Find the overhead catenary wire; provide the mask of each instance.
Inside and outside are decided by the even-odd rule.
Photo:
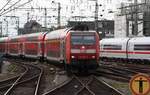
[[[0,10],[1,11],[9,4],[11,0],[9,0]]]
[[[19,0],[6,9],[3,9],[5,10],[0,13],[1,14],[2,14],[13,7],[21,1],[22,0]]]
[[[34,0],[30,0],[26,2],[16,7],[15,7],[12,9],[8,11],[1,14],[0,15],[1,16],[6,14],[10,12],[23,6],[31,2],[32,1]]]

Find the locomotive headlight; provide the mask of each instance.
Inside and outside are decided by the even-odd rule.
[[[71,58],[75,58],[75,56],[71,56]]]
[[[95,57],[96,56],[92,56],[93,60]]]

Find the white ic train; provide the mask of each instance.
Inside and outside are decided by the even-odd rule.
[[[100,42],[100,59],[117,59],[121,60],[136,61],[150,62],[150,37],[138,37],[134,38],[112,38],[102,39]]]

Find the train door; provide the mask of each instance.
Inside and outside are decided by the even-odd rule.
[[[38,45],[39,50],[38,55],[39,57],[44,58],[44,56],[45,46],[43,45],[45,45],[43,40],[39,42]]]
[[[45,39],[46,35],[50,32],[47,32],[43,34],[41,44],[41,52],[42,56],[41,54],[42,59],[43,61],[46,56],[46,43]]]
[[[63,44],[63,53],[64,63],[67,63],[66,56],[66,39],[64,39]]]
[[[129,57],[129,51],[130,47],[129,49],[130,45],[130,42],[129,44],[130,39],[131,38],[129,38],[126,43],[125,46],[126,44],[126,58],[128,61]]]
[[[64,41],[62,37],[60,40],[60,62],[63,63],[64,57]]]
[[[37,52],[38,50],[37,55],[39,57],[43,56],[42,55],[42,42],[40,41],[38,42],[37,43],[37,48],[38,46]]]
[[[134,47],[133,43],[129,42],[127,46],[127,51],[128,49],[127,54],[127,58],[130,60],[131,59],[133,54],[132,55]]]
[[[19,54],[22,55],[23,55],[23,44],[21,43],[19,43]]]
[[[47,54],[48,50],[47,52],[47,40],[45,39],[43,43],[44,47],[44,52],[43,50],[44,56],[46,59],[48,55]]]

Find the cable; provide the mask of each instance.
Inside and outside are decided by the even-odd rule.
[[[26,2],[10,10],[0,15],[1,16],[6,14],[16,9],[18,9],[18,8],[23,6],[31,2],[32,1],[34,0],[30,0]]]
[[[19,0],[12,5],[0,13],[0,14],[4,14],[3,13],[11,8],[21,1],[22,0]]]
[[[1,11],[9,4],[11,0],[9,0],[0,10]]]

